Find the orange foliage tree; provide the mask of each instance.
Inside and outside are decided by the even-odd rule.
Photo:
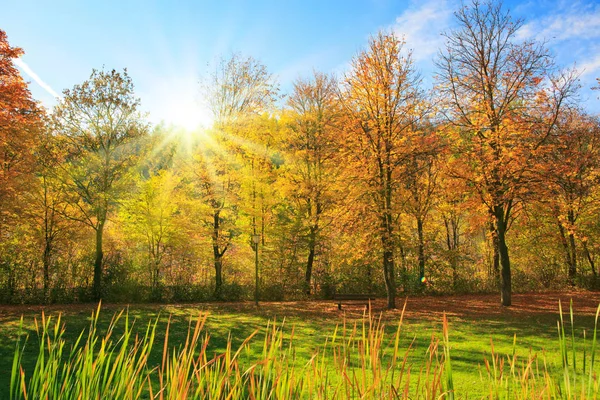
[[[290,109],[290,132],[286,140],[286,146],[291,155],[289,179],[292,184],[290,188],[290,197],[295,203],[297,211],[302,221],[303,231],[308,251],[305,267],[304,287],[306,294],[311,294],[311,282],[315,260],[325,228],[331,225],[331,212],[341,195],[338,191],[341,167],[337,155],[339,151],[339,140],[335,139],[338,132],[341,113],[337,90],[337,82],[334,77],[316,72],[311,80],[297,80],[294,85],[294,91],[287,101]]]
[[[501,303],[505,306],[511,305],[511,270],[506,235],[517,208],[530,188],[532,172],[539,159],[539,151],[555,128],[559,113],[575,89],[573,72],[552,76],[552,61],[543,45],[535,42],[516,43],[516,35],[523,21],[512,19],[499,3],[474,1],[470,6],[464,6],[455,14],[459,28],[446,34],[446,47],[438,61],[440,83],[438,92],[441,96],[447,118],[456,128],[453,132],[454,152],[464,159],[462,169],[453,171],[454,176],[467,180],[487,209],[493,222],[493,231],[501,268]]]
[[[595,197],[600,175],[600,127],[598,119],[587,115],[577,110],[570,110],[563,113],[558,120],[556,134],[552,136],[540,166],[540,184],[538,198],[542,200],[547,206],[555,220],[564,254],[570,284],[574,285],[578,267],[577,246],[578,239],[594,275],[597,273],[587,245],[587,238],[580,225],[580,219],[595,210]]]
[[[419,89],[419,77],[415,72],[410,54],[403,56],[404,42],[393,34],[380,33],[369,41],[368,49],[359,53],[353,60],[351,72],[344,77],[343,102],[349,121],[346,138],[347,151],[351,165],[355,169],[356,177],[363,185],[372,211],[377,220],[377,230],[380,240],[383,271],[387,294],[387,308],[395,308],[396,283],[394,252],[397,242],[398,191],[404,164],[415,155],[416,126],[424,112],[423,108],[422,95]]]
[[[4,214],[8,212],[8,205],[18,193],[20,186],[26,182],[34,168],[33,150],[36,138],[42,126],[42,120],[43,112],[32,98],[25,82],[16,68],[13,60],[23,54],[23,50],[9,45],[5,31],[0,30],[0,213]]]

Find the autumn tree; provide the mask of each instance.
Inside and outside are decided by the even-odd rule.
[[[232,214],[237,205],[235,200],[240,181],[235,177],[236,173],[235,161],[227,153],[227,147],[240,148],[231,139],[240,136],[239,129],[243,127],[246,119],[266,111],[274,102],[278,87],[273,78],[264,65],[251,57],[244,57],[239,54],[234,54],[228,59],[221,59],[215,70],[204,84],[202,89],[205,100],[215,120],[215,126],[210,140],[201,142],[196,157],[200,167],[194,171],[205,202],[210,205],[211,211],[209,221],[212,231],[211,236],[215,274],[215,297],[220,299],[223,282],[223,258],[231,243],[234,231],[231,226],[224,231],[225,217],[234,218]]]
[[[50,274],[55,269],[58,250],[60,240],[66,237],[71,229],[70,222],[65,216],[68,208],[67,195],[65,188],[60,179],[60,174],[57,174],[57,166],[64,162],[65,153],[62,138],[58,137],[49,129],[45,129],[35,148],[37,168],[35,174],[36,178],[30,190],[22,194],[28,203],[28,207],[23,210],[23,215],[29,219],[36,237],[41,245],[41,254],[44,298],[46,302],[50,301],[49,292],[51,281]]]
[[[407,157],[402,167],[403,197],[403,209],[414,218],[417,230],[417,259],[420,283],[424,284],[426,259],[425,248],[424,225],[430,213],[434,207],[439,186],[439,177],[441,160],[444,147],[440,137],[434,128],[428,125],[418,128],[418,134],[413,135],[414,146],[417,150]]]
[[[372,210],[378,221],[377,231],[381,245],[382,266],[387,293],[387,308],[395,308],[396,276],[394,269],[395,259],[394,250],[396,246],[396,226],[398,207],[398,190],[401,183],[401,174],[404,163],[415,154],[413,135],[416,125],[423,113],[422,95],[419,88],[419,77],[415,72],[410,54],[404,55],[403,48],[404,42],[394,35],[381,32],[376,36],[371,38],[367,49],[359,53],[352,61],[351,71],[346,75],[343,84],[343,99],[344,107],[349,117],[347,141],[347,149],[352,165],[356,170],[357,177],[365,187]]]
[[[463,253],[461,248],[463,244],[463,239],[467,216],[466,188],[460,187],[461,182],[448,176],[442,175],[439,200],[437,208],[444,227],[444,242],[446,250],[446,255],[452,274],[452,278],[453,288],[457,287],[460,258]]]
[[[304,222],[308,253],[305,264],[305,293],[310,295],[313,266],[322,230],[331,222],[325,218],[335,205],[337,195],[336,184],[340,174],[340,162],[336,156],[339,151],[339,144],[336,136],[339,131],[341,108],[338,97],[337,80],[332,76],[315,72],[311,79],[298,79],[294,84],[294,89],[287,102],[291,111],[289,124],[290,132],[285,141],[285,149],[290,155],[289,180],[291,184],[291,197],[296,204],[296,210]]]
[[[21,76],[13,61],[23,55],[23,50],[17,47],[13,47],[9,44],[6,33],[0,29],[0,268],[5,271],[6,281],[10,293],[15,286],[17,280],[16,273],[15,256],[10,249],[11,243],[17,241],[21,214],[27,203],[23,200],[23,195],[31,189],[35,182],[35,161],[34,152],[39,134],[43,128],[43,111],[32,98],[26,83]]]
[[[5,32],[0,29],[0,210],[4,209],[9,198],[15,195],[21,178],[33,170],[33,150],[37,136],[42,126],[42,120],[43,112],[32,98],[26,83],[22,78],[14,63],[14,59],[19,58],[23,53],[22,49],[10,46]]]
[[[445,117],[456,127],[452,139],[455,155],[465,158],[465,169],[454,171],[454,175],[468,181],[485,205],[493,221],[493,230],[497,238],[498,254],[501,267],[501,303],[505,306],[511,305],[511,268],[506,236],[518,202],[527,191],[532,171],[537,161],[538,151],[554,130],[559,113],[575,88],[573,74],[567,73],[552,76],[553,64],[543,43],[517,41],[517,33],[523,22],[512,18],[500,3],[474,1],[455,12],[457,28],[445,34],[446,45],[437,62],[439,73],[438,92],[444,104]]]
[[[245,57],[238,53],[234,53],[228,58],[221,58],[212,74],[204,84],[202,89],[204,97],[217,125],[221,125],[264,112],[266,107],[272,104],[278,93],[278,86],[266,67],[253,57]]]
[[[597,272],[588,248],[586,235],[580,224],[580,219],[595,209],[595,196],[600,175],[600,126],[598,120],[578,110],[569,110],[562,113],[558,119],[556,132],[550,139],[543,158],[540,163],[538,194],[539,198],[549,209],[555,221],[564,255],[570,284],[574,285],[578,267],[578,240],[595,276]]]
[[[64,181],[72,195],[70,201],[72,212],[69,217],[90,227],[95,233],[95,249],[93,283],[93,294],[96,299],[102,298],[103,250],[103,235],[106,222],[117,203],[132,166],[136,161],[136,141],[147,130],[139,110],[139,101],[134,95],[134,86],[126,70],[122,72],[115,71],[93,70],[89,79],[63,92],[63,98],[55,108],[53,114],[54,126],[57,133],[65,137],[68,153],[64,167]]]
[[[181,212],[178,186],[180,178],[171,171],[160,170],[147,177],[138,176],[136,180],[136,190],[132,197],[125,202],[121,212],[129,237],[136,238],[138,243],[144,243],[148,274],[150,278],[151,288],[155,296],[159,297],[159,290],[162,280],[164,259],[169,250],[174,247],[180,235],[186,235],[186,226],[182,221],[185,217]]]

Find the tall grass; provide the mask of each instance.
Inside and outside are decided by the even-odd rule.
[[[569,309],[570,335],[565,325],[565,320],[561,303],[559,301],[559,318],[557,322],[558,334],[557,348],[561,358],[560,374],[554,374],[545,352],[537,354],[530,351],[526,357],[518,357],[516,350],[516,335],[514,336],[512,354],[503,356],[496,352],[493,341],[490,342],[491,357],[485,359],[485,371],[482,375],[482,382],[487,385],[488,399],[597,399],[599,394],[598,369],[595,362],[595,356],[597,349],[596,333],[600,311],[600,305],[596,312],[592,343],[588,343],[585,330],[581,336],[576,335],[572,302]]]
[[[16,343],[10,382],[10,399],[316,399],[443,399],[466,398],[469,393],[455,393],[451,362],[451,333],[445,315],[443,319],[441,339],[433,335],[425,356],[417,358],[413,350],[414,340],[404,347],[400,345],[403,332],[404,308],[393,335],[387,331],[381,317],[367,314],[359,321],[352,323],[343,321],[305,363],[296,358],[295,330],[282,323],[269,322],[264,332],[256,330],[235,349],[231,336],[221,354],[209,355],[210,336],[204,328],[207,318],[206,313],[190,321],[186,340],[182,343],[170,343],[171,320],[166,324],[164,342],[155,344],[159,317],[148,323],[143,329],[137,328],[126,312],[116,314],[104,332],[98,328],[99,307],[92,315],[90,325],[67,350],[62,319],[42,316],[35,324],[39,345],[35,367],[29,374],[24,371],[22,364],[27,337],[21,334]],[[600,306],[596,315],[596,325],[590,342],[585,335],[580,341],[574,331],[572,306],[570,310],[571,333],[567,335],[561,307],[558,325],[558,342],[562,363],[562,376],[556,376],[544,355],[530,354],[521,360],[513,349],[512,354],[503,356],[494,351],[494,343],[490,344],[491,357],[485,359],[481,374],[481,383],[489,394],[489,399],[531,399],[596,399],[599,391],[595,363],[597,322]],[[153,351],[162,354],[161,362],[151,363],[150,355]],[[115,334],[116,326],[122,327],[123,333]]]

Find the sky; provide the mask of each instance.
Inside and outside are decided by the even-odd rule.
[[[342,74],[348,69],[352,57],[365,47],[370,36],[384,28],[404,36],[427,88],[432,86],[435,68],[433,63],[438,51],[444,44],[443,32],[453,28],[453,13],[460,5],[460,0],[256,0],[240,1],[218,0],[173,1],[129,0],[84,1],[80,0],[4,0],[0,14],[0,28],[6,31],[10,45],[24,48],[25,54],[18,63],[34,97],[50,109],[62,91],[86,80],[93,69],[127,69],[134,82],[136,94],[153,123],[164,122],[191,128],[199,123],[209,124],[209,115],[200,98],[200,81],[207,76],[219,57],[227,57],[236,52],[259,59],[278,80],[283,93],[289,92],[296,77],[309,77],[313,70]],[[600,113],[599,93],[590,91],[600,73],[600,1],[533,0],[529,1],[508,0],[503,3],[515,18],[523,18],[525,23],[518,33],[519,39],[545,40],[559,67],[575,67],[581,72],[581,100],[590,112]]]

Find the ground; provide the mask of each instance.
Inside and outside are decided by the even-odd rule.
[[[414,343],[410,358],[416,360],[424,355],[432,336],[440,336],[443,313],[447,315],[450,327],[451,356],[458,390],[467,391],[474,396],[483,394],[478,388],[481,384],[480,368],[490,355],[491,342],[498,353],[511,354],[515,334],[517,338],[516,353],[522,355],[545,352],[550,363],[560,364],[557,335],[558,305],[560,299],[564,311],[568,313],[571,299],[575,318],[575,336],[579,338],[586,329],[588,338],[594,326],[594,318],[600,299],[600,293],[584,291],[513,294],[513,307],[501,307],[498,295],[421,296],[398,299],[399,310],[385,310],[385,300],[381,299],[372,303],[372,314],[382,317],[389,329],[390,339],[397,326],[405,300],[406,304],[401,347],[407,348]],[[138,319],[138,326],[144,326],[147,321],[160,315],[164,330],[168,314],[172,316],[170,339],[172,344],[184,340],[190,317],[208,311],[207,331],[211,334],[210,349],[216,353],[222,350],[230,332],[234,343],[238,345],[256,329],[263,330],[268,321],[275,320],[289,327],[294,326],[299,363],[308,360],[316,348],[323,345],[338,323],[358,320],[363,316],[363,303],[345,304],[341,312],[333,301],[262,303],[258,310],[252,302],[230,303],[159,305],[129,305],[129,315]],[[36,337],[33,320],[43,311],[48,315],[62,314],[66,327],[66,339],[72,342],[89,323],[89,317],[97,305],[91,304],[28,306],[0,306],[0,371],[9,371],[20,318],[23,314],[25,331],[30,335],[30,344],[24,360],[25,370],[32,368],[36,350]],[[106,325],[112,316],[127,305],[103,304],[100,325]],[[9,376],[3,373],[0,379],[0,399],[6,396]],[[158,343],[162,343],[164,333],[157,336]],[[156,354],[156,363],[161,356]]]
[[[567,310],[570,300],[573,300],[574,311],[577,316],[594,316],[600,301],[600,292],[583,291],[527,293],[523,294],[513,294],[513,306],[503,307],[497,294],[481,294],[467,295],[398,297],[397,302],[397,310],[386,310],[386,300],[382,299],[375,300],[372,305],[373,313],[383,312],[385,319],[396,319],[406,300],[407,305],[405,315],[408,319],[431,319],[440,320],[444,313],[450,317],[465,318],[486,318],[514,319],[537,316],[556,316],[558,312],[558,303],[562,300],[563,308]],[[131,309],[162,311],[182,309],[197,309],[216,313],[221,312],[237,312],[270,317],[275,316],[306,317],[338,320],[344,315],[356,317],[362,315],[363,307],[361,302],[347,302],[340,313],[334,300],[317,300],[315,301],[262,302],[258,310],[253,302],[176,304],[103,304],[102,309],[106,311],[119,311],[127,306]],[[48,313],[61,313],[66,316],[73,314],[88,313],[96,309],[97,304],[74,304],[66,305],[59,304],[55,305],[0,305],[0,323],[10,321],[23,315],[35,315],[44,311]]]

